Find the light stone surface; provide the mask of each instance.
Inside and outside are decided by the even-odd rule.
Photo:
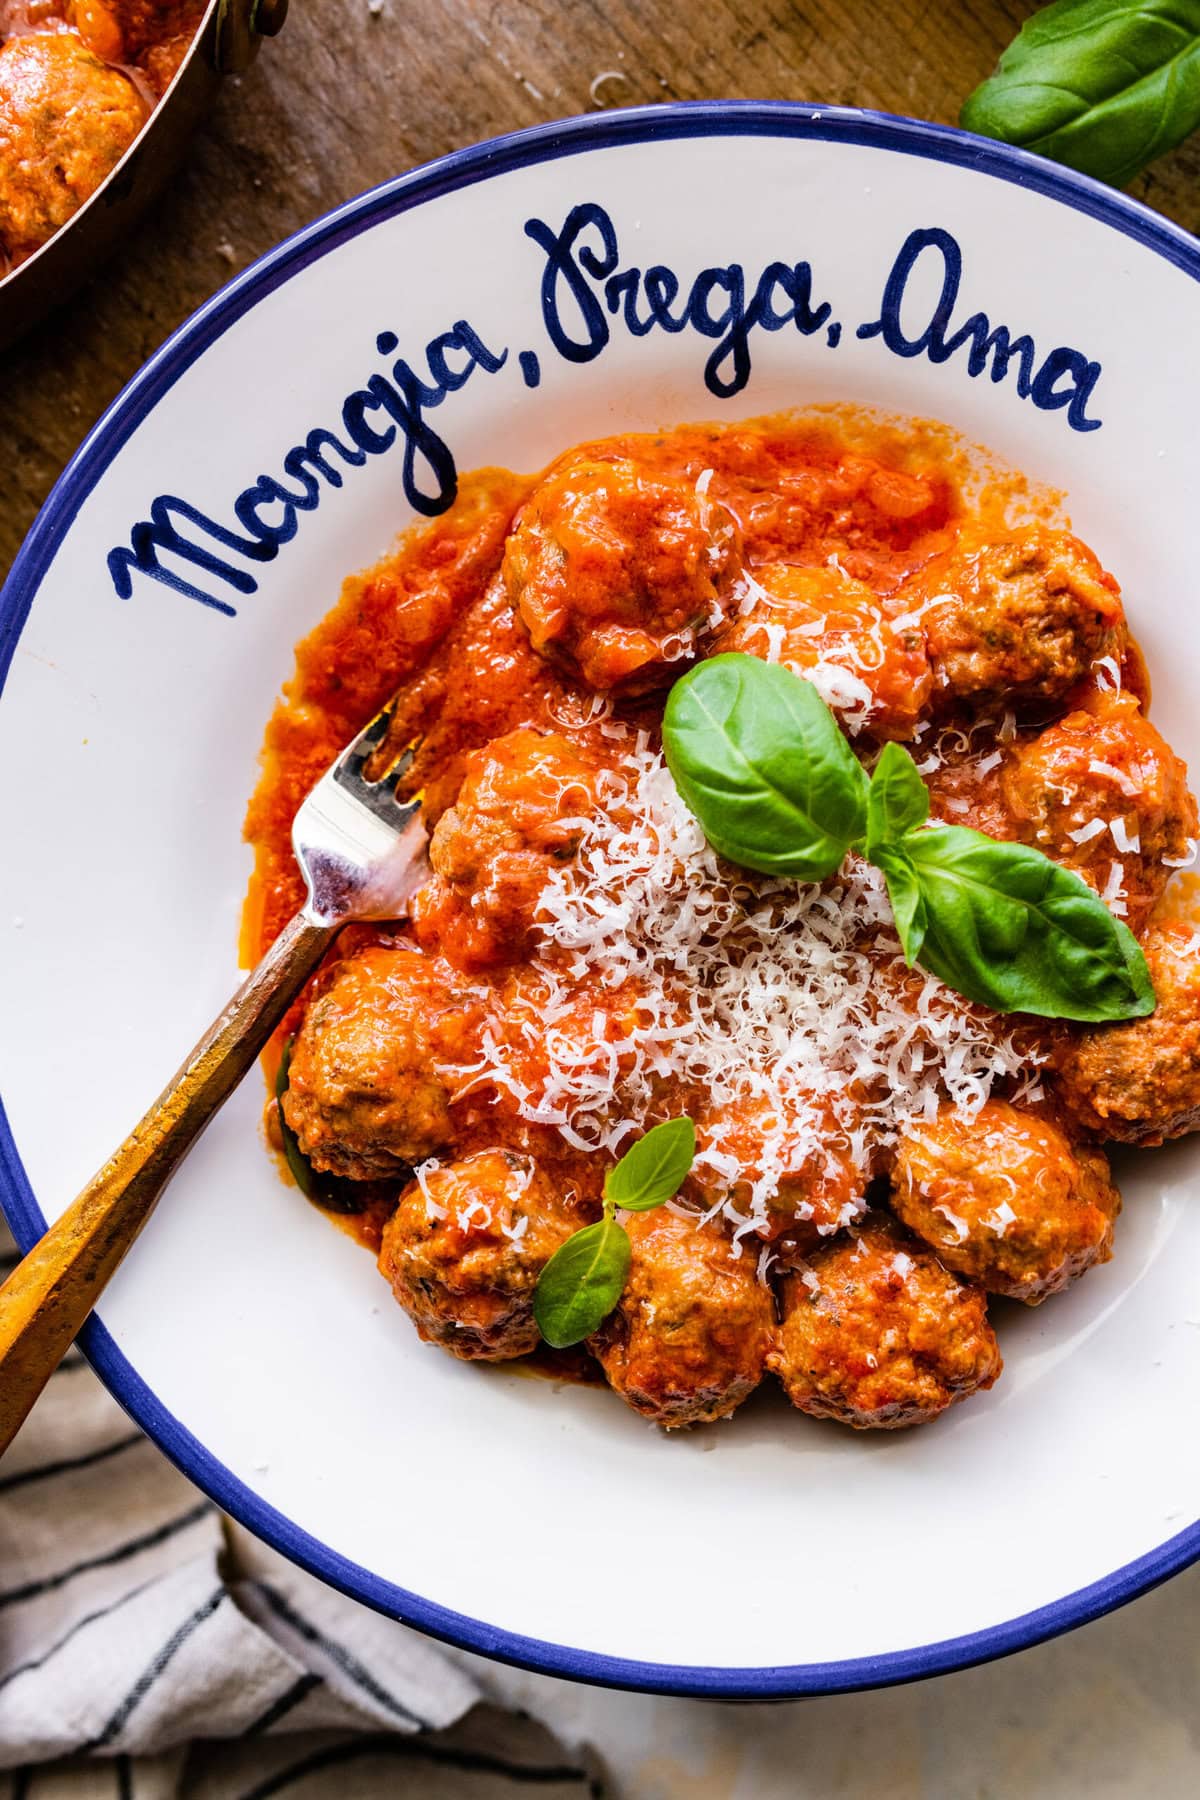
[[[619,1800],[1085,1800],[1194,1800],[1200,1786],[1200,1569],[1193,1569],[1113,1615],[1023,1653],[950,1676],[873,1692],[773,1705],[734,1705],[624,1694],[493,1668],[475,1658],[464,1658],[482,1682],[540,1717],[565,1738],[589,1740],[603,1756]],[[935,1571],[932,1579],[953,1579],[949,1571]]]

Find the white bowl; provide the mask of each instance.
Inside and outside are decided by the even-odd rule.
[[[1066,489],[1076,527],[1118,575],[1156,680],[1156,719],[1200,767],[1200,623],[1194,609],[1200,248],[1137,204],[1044,162],[946,129],[861,113],[791,106],[703,104],[576,119],[457,154],[364,196],[307,229],[230,284],[149,362],[90,437],[45,505],[0,603],[0,844],[1,1091],[0,1184],[15,1234],[27,1246],[112,1148],[231,990],[248,855],[238,834],[265,721],[298,639],[409,519],[401,438],[342,472],[264,560],[222,549],[229,578],[163,554],[176,585],[134,568],[129,599],[118,598],[109,564],[166,494],[235,529],[233,503],[318,427],[383,430],[388,414],[345,399],[402,356],[428,381],[427,344],[466,319],[493,360],[423,416],[458,466],[538,467],[566,445],[614,430],[838,400],[942,419],[1039,480]],[[86,1351],[117,1397],[192,1479],[253,1530],[353,1596],[454,1642],[561,1675],[684,1693],[762,1696],[821,1692],[930,1674],[1021,1647],[1117,1605],[1200,1555],[1200,1219],[1197,1150],[1186,1143],[1127,1161],[1116,1259],[1047,1307],[1001,1318],[1007,1372],[997,1387],[928,1430],[872,1438],[810,1423],[765,1394],[724,1427],[667,1439],[603,1394],[460,1365],[420,1344],[364,1253],[281,1183],[257,1132],[262,1086],[250,1079],[192,1155],[86,1333]],[[552,278],[546,247],[578,205],[604,209],[616,237],[616,268],[668,266],[688,295],[700,270],[809,262],[818,328],[751,331],[749,380],[732,396],[704,384],[718,339],[693,328],[637,336],[595,300],[606,258],[598,213],[577,215],[592,272]],[[994,380],[926,335],[943,276],[962,254],[952,328],[976,313],[1034,340],[1029,381]],[[906,244],[915,266],[886,331],[869,333]],[[698,287],[693,321],[727,304],[730,279]],[[444,491],[448,472],[416,455],[417,487]],[[740,374],[733,352],[717,359],[717,386]]]

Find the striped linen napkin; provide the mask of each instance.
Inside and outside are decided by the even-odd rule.
[[[134,1427],[73,1349],[0,1466],[0,1800],[176,1800],[304,1800],[335,1791],[354,1800],[410,1794],[429,1800],[511,1800],[527,1788],[547,1800],[595,1800],[606,1790],[588,1753],[570,1753],[533,1719],[491,1703],[471,1669],[448,1658],[429,1640],[335,1593],[232,1525]],[[17,1259],[12,1241],[0,1220],[0,1279]]]

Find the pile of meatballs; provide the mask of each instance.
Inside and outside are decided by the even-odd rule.
[[[801,674],[835,666],[854,676],[830,702],[865,760],[890,738],[909,743],[932,791],[933,816],[1035,846],[1089,881],[1141,939],[1159,1002],[1150,1018],[1099,1028],[1023,1019],[1037,1085],[998,1084],[971,1121],[949,1107],[887,1146],[861,1178],[849,1227],[829,1211],[805,1169],[780,1186],[784,1198],[809,1200],[762,1256],[689,1184],[672,1206],[626,1218],[633,1264],[619,1305],[586,1345],[613,1389],[644,1417],[669,1428],[728,1417],[771,1371],[800,1411],[860,1428],[920,1424],[997,1379],[1002,1359],[988,1313],[990,1295],[1034,1306],[1109,1258],[1119,1204],[1103,1142],[1151,1145],[1200,1127],[1200,935],[1163,892],[1191,852],[1198,819],[1184,766],[1145,715],[1146,683],[1115,582],[1076,537],[1040,522],[989,535],[968,518],[943,533],[938,550],[893,583],[857,580],[836,556],[814,566],[758,558],[753,523],[718,468],[678,467],[624,439],[568,455],[539,482],[511,524],[491,603],[537,677],[514,682],[492,737],[465,753],[457,796],[431,832],[431,877],[408,924],[352,943],[316,979],[294,1039],[283,1115],[314,1169],[383,1188],[395,1203],[383,1225],[378,1265],[423,1339],[465,1359],[507,1360],[538,1349],[531,1299],[542,1268],[571,1233],[599,1215],[606,1158],[576,1150],[498,1091],[461,1081],[527,976],[544,886],[578,852],[581,816],[602,802],[607,719],[626,715],[652,733],[670,683],[696,658],[734,649],[775,658]],[[602,696],[599,725],[579,706],[572,725],[552,726],[528,697]],[[667,1085],[658,1117],[722,1104],[720,1092],[697,1096]],[[579,1029],[586,1030],[593,998],[582,994]]]
[[[0,270],[23,261],[58,231],[108,176],[138,133],[175,74],[203,16],[205,0],[0,0]]]

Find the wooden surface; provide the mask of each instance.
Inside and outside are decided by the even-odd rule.
[[[92,284],[0,360],[0,572],[4,572],[56,475],[96,417],[164,337],[234,272],[318,213],[379,180],[489,135],[604,106],[708,97],[784,98],[864,105],[949,122],[1033,6],[1011,0],[709,0],[694,6],[675,0],[293,0],[289,22],[245,76],[228,82],[182,173],[156,210]],[[1193,230],[1200,230],[1200,138],[1160,163],[1133,191]]]

